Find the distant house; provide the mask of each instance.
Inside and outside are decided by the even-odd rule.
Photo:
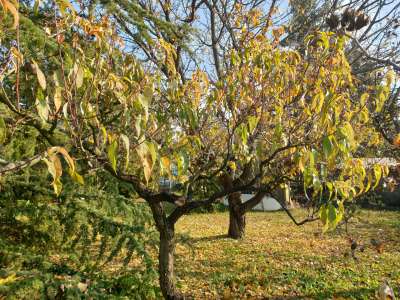
[[[363,161],[367,167],[376,164],[387,166],[389,169],[389,176],[381,180],[381,184],[379,186],[376,190],[369,192],[374,195],[371,199],[366,198],[364,204],[370,205],[374,205],[373,202],[376,202],[376,204],[383,205],[387,208],[400,208],[400,162],[395,159],[391,158],[364,158]]]
[[[365,167],[369,167],[377,164],[386,166],[390,168],[390,169],[399,167],[400,165],[400,164],[396,159],[392,158],[382,157],[384,158],[361,158],[361,159],[363,162]]]
[[[280,188],[276,189],[272,196],[265,196],[259,204],[255,206],[252,210],[257,211],[276,211],[282,209],[282,205],[278,202],[284,203],[286,207],[290,208],[292,205],[290,194],[290,188],[287,184],[284,188]],[[243,203],[254,196],[254,194],[246,193],[242,193],[241,198]],[[228,207],[228,198],[224,196],[222,203]]]

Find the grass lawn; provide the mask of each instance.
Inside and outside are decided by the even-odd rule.
[[[365,246],[365,252],[356,251],[357,260],[351,257],[348,237],[342,228],[330,233],[321,234],[321,225],[318,221],[298,227],[292,223],[284,212],[250,212],[247,218],[246,239],[239,241],[232,240],[225,237],[228,224],[228,213],[204,214],[196,214],[183,217],[177,224],[177,232],[188,236],[191,246],[182,243],[177,246],[176,263],[176,273],[178,284],[182,291],[193,295],[197,299],[354,299],[374,299],[376,291],[383,279],[388,279],[397,297],[400,297],[400,212],[362,211],[349,227],[349,235]],[[384,252],[379,254],[370,243],[371,238],[384,241]],[[294,213],[300,219],[302,214],[300,210]]]

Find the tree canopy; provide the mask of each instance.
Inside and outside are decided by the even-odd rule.
[[[67,169],[71,179],[81,185],[97,170],[105,171],[118,182],[126,184],[149,205],[159,236],[159,271],[161,292],[166,299],[182,298],[174,283],[175,223],[184,215],[197,208],[211,204],[226,196],[231,197],[246,191],[254,192],[253,198],[237,207],[238,213],[242,215],[277,187],[301,178],[305,189],[313,190],[312,211],[308,221],[319,216],[326,230],[333,229],[343,216],[344,203],[373,188],[388,171],[385,165],[366,166],[363,161],[362,150],[383,142],[372,123],[371,110],[380,113],[394,83],[395,74],[389,71],[382,80],[366,85],[353,74],[345,52],[350,37],[344,32],[312,31],[301,40],[303,48],[283,47],[280,41],[285,28],[272,26],[273,6],[267,14],[244,5],[231,5],[232,17],[227,21],[219,11],[220,6],[205,3],[210,13],[210,26],[215,72],[209,72],[206,65],[193,67],[185,73],[183,51],[189,55],[193,46],[186,23],[193,24],[197,1],[193,1],[187,17],[175,22],[171,21],[172,8],[161,4],[165,20],[149,13],[152,9],[139,2],[132,6],[124,1],[103,4],[105,14],[87,13],[65,0],[18,7],[11,2],[4,0],[0,2],[7,15],[0,32],[2,60],[0,102],[0,142],[4,142],[23,128],[32,128],[36,139],[31,149],[21,156],[1,161],[0,175],[18,171],[44,160],[52,179],[55,195],[62,195],[63,170]],[[226,37],[226,47],[213,42],[215,31],[212,21],[218,15],[222,23],[221,35]],[[175,191],[162,191],[159,184],[164,177],[179,184]],[[166,211],[166,202],[174,204],[171,214]],[[81,231],[86,235],[89,229],[86,224]],[[142,51],[135,51],[134,44],[138,45]],[[34,30],[34,40],[28,40]]]

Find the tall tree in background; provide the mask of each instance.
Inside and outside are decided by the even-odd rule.
[[[281,41],[285,45],[301,45],[301,42],[306,34],[315,30],[336,30],[342,27],[340,23],[344,23],[342,16],[347,10],[349,19],[344,27],[351,37],[351,41],[346,48],[346,53],[354,75],[362,82],[368,84],[377,84],[383,79],[386,72],[391,69],[399,76],[400,70],[400,3],[393,1],[361,1],[355,0],[353,1],[292,1],[289,10],[284,19],[289,20],[288,35]],[[398,157],[398,147],[392,147],[398,137],[400,131],[399,120],[400,111],[399,96],[399,86],[397,78],[391,88],[390,97],[379,111],[373,112],[372,116],[376,127],[389,145],[388,149],[382,148],[384,155]],[[368,25],[361,28],[351,28],[349,22],[354,22],[360,14],[368,15]],[[336,19],[340,22],[333,27],[329,19]],[[364,87],[360,87],[360,94],[364,91]]]

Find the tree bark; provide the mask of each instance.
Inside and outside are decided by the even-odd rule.
[[[243,238],[245,234],[246,218],[246,212],[250,210],[261,202],[266,193],[264,192],[259,192],[250,199],[243,203],[242,204],[241,197],[241,192],[231,194],[228,198],[229,206],[229,226],[228,237],[235,239],[239,239]]]
[[[175,239],[174,224],[168,222],[162,203],[149,202],[153,215],[153,217],[160,235],[159,254],[159,264],[158,268],[159,274],[159,280],[160,288],[165,299],[170,300],[178,300],[185,299],[184,295],[181,294],[176,287],[174,277],[174,263]]]
[[[229,195],[228,199],[229,205],[229,224],[228,237],[235,239],[240,239],[244,237],[245,231],[246,218],[245,213],[241,208],[242,203],[241,202],[241,193],[234,193]]]
[[[175,247],[174,228],[169,228],[163,232],[160,232],[160,237],[159,260],[159,282],[162,293],[165,299],[169,300],[173,300],[184,299],[184,297],[177,289],[175,285],[174,276],[174,257]]]

